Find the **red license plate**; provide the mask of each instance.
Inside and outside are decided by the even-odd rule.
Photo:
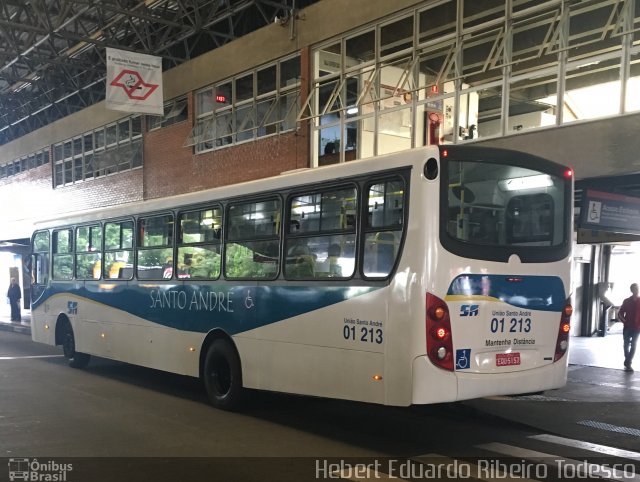
[[[507,366],[520,365],[521,363],[520,353],[515,352],[513,353],[500,353],[496,354],[496,366],[500,367]]]

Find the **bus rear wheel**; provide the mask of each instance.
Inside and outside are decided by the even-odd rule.
[[[211,404],[217,408],[230,411],[237,409],[240,404],[243,393],[241,367],[239,358],[237,353],[233,346],[226,340],[219,339],[212,342],[208,349],[204,362],[203,379],[207,395]]]
[[[75,349],[75,339],[73,329],[68,321],[64,322],[62,337],[62,346],[64,355],[68,360],[69,366],[76,368],[83,368],[87,366],[90,360],[90,355],[78,352]]]

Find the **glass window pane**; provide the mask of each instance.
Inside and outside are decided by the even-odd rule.
[[[444,43],[423,50],[419,55],[419,59],[416,65],[417,85],[420,89],[419,99],[445,94],[453,93],[455,90],[455,85],[453,80],[455,76],[454,59],[454,44],[450,43]]]
[[[215,99],[214,110],[223,108],[232,104],[232,84],[230,81],[223,84],[216,86],[215,93]]]
[[[49,232],[39,232],[34,236],[33,247],[33,252],[49,252]]]
[[[118,125],[114,124],[106,127],[106,144],[108,145],[112,145],[116,143],[117,141],[117,126]]]
[[[53,157],[55,162],[59,161],[63,159],[63,149],[62,144],[55,144],[53,148]]]
[[[555,125],[557,117],[557,73],[553,73],[535,78],[526,78],[512,82],[510,88],[507,133],[526,130],[543,126]],[[481,113],[481,122],[479,126],[479,132],[481,136],[499,134],[499,118],[491,119]]]
[[[314,65],[316,69],[315,79],[325,76],[341,72],[342,66],[341,47],[341,43],[337,41],[337,43],[323,47],[315,51]]]
[[[73,164],[72,160],[69,160],[64,162],[64,182],[65,184],[69,184],[73,182],[72,171],[73,168]]]
[[[85,154],[83,161],[84,167],[85,179],[94,177],[93,158],[93,154]]]
[[[72,141],[68,141],[64,143],[63,148],[63,158],[66,159],[72,157],[73,153],[73,148]]]
[[[272,65],[257,72],[257,94],[258,96],[266,94],[271,92],[275,92],[277,87],[276,80],[276,65]]]
[[[299,89],[295,91],[290,91],[280,97],[278,104],[279,117],[281,120],[281,131],[291,130],[296,128],[297,124],[297,115],[300,109],[300,94]]]
[[[484,89],[461,96],[464,101],[461,105],[468,111],[463,111],[459,123],[461,130],[461,140],[468,140],[500,134],[500,128],[502,93],[502,84],[498,85],[492,85]]]
[[[289,279],[336,278],[348,278],[353,275],[355,267],[355,234],[317,236],[288,239],[285,251],[287,253],[284,268],[285,277]]]
[[[402,232],[400,231],[380,231],[382,232],[367,233],[365,237],[363,259],[363,272],[366,277],[383,278],[388,276],[393,268],[398,254]]]
[[[213,111],[214,104],[214,100],[213,89],[206,89],[208,90],[201,91],[196,94],[196,116],[207,115]]]
[[[148,247],[171,246],[173,238],[173,215],[163,215],[161,216],[157,216],[139,219],[139,246]]]
[[[409,48],[413,45],[413,15],[387,25],[382,25],[380,32],[380,57],[384,56]]]
[[[504,42],[505,38],[503,26],[499,26],[483,31],[477,31],[470,35],[463,36],[462,60],[463,88],[477,86],[482,83],[488,83],[502,78],[502,67],[505,63],[504,54]]]
[[[299,84],[300,72],[300,59],[299,55],[284,61],[280,62],[280,88],[283,89],[288,87],[292,87]]]
[[[82,157],[78,157],[74,159],[74,177],[73,181],[79,181],[83,180],[83,168]]]
[[[620,90],[621,86],[620,75],[620,58],[614,58],[593,63],[586,59],[581,63],[567,68],[565,79],[565,92],[563,100],[563,122],[566,123],[578,120],[590,119],[605,116],[612,116],[620,113]]]
[[[463,8],[464,16],[463,25],[465,29],[482,23],[500,18],[504,18],[505,14],[505,7],[506,3],[502,0],[483,0],[481,3],[476,0],[464,0]]]
[[[568,50],[569,58],[575,58],[587,55],[592,55],[612,50],[618,50],[622,48],[621,36],[613,33],[613,29],[609,28],[610,19],[618,19],[620,14],[616,3],[590,0],[570,4],[569,37],[568,42],[570,49]]]
[[[215,207],[202,210],[189,212],[180,214],[179,221],[179,244],[210,243],[219,243],[221,238],[222,217],[221,212],[221,208]]]
[[[131,118],[131,137],[133,138],[140,137],[142,134],[142,116],[138,115]]]
[[[118,251],[105,252],[104,257],[104,264],[103,277],[106,279],[132,279],[133,275],[133,250],[120,250]]]
[[[355,186],[338,190],[295,197],[291,201],[291,219],[288,233],[295,234],[301,234],[309,232],[319,232],[349,230],[355,230],[356,221],[357,192]]]
[[[265,241],[247,241],[240,243],[229,242],[226,246],[225,269],[225,274],[227,278],[264,279],[272,279],[277,275],[279,260],[279,240],[267,240]]]
[[[53,253],[56,254],[65,253],[69,253],[72,251],[71,246],[71,230],[61,230],[53,232]]]
[[[62,255],[53,255],[53,278],[60,280],[68,280],[73,278],[73,255],[69,254]]]
[[[253,138],[253,129],[255,126],[255,111],[253,102],[238,107],[235,111],[236,119],[236,138],[237,142],[248,140]]]
[[[101,274],[101,253],[82,253],[76,255],[76,279],[99,279]]]
[[[233,143],[233,117],[231,109],[223,112],[219,112],[215,114],[215,145],[219,147]]]
[[[66,229],[53,232],[53,275],[54,279],[62,279],[64,280],[73,278],[73,262],[72,233],[70,229]]]
[[[130,123],[129,119],[127,119],[118,123],[118,139],[120,143],[127,142],[129,142],[130,138]]]
[[[214,245],[196,246],[186,246],[178,248],[177,273],[177,278],[202,279],[215,279],[219,277],[220,273],[221,260],[220,251],[221,247],[219,243]]]
[[[236,90],[236,96],[235,101],[240,102],[254,98],[253,81],[253,73],[241,77],[237,78],[235,82]]]
[[[279,235],[280,212],[280,201],[275,199],[251,203],[234,204],[230,205],[229,212],[229,228],[228,239],[233,240],[241,240],[259,237],[271,237]]]
[[[171,279],[173,275],[173,248],[154,248],[152,249],[138,249],[137,258],[137,265],[136,276],[140,279]]]
[[[54,167],[54,176],[55,186],[59,186],[63,184],[63,168],[62,164],[56,164]],[[7,174],[11,176],[11,173]]]
[[[96,149],[103,148],[104,148],[105,144],[105,137],[104,128],[102,128],[94,131],[95,147]]]
[[[104,230],[105,250],[122,249],[132,248],[133,232],[133,221],[125,221],[123,222],[116,222],[106,223]]]
[[[640,110],[640,52],[634,52],[630,58],[630,71],[629,78],[627,82],[626,92],[625,109],[626,112],[636,111]]]
[[[74,139],[73,140],[73,154],[74,156],[81,155],[83,152],[83,144],[82,137],[78,137]]]
[[[84,151],[85,153],[89,152],[93,150],[93,133],[88,133],[83,136]]]
[[[558,45],[557,40],[550,43],[559,27],[560,14],[558,5],[541,12],[538,12],[514,19],[512,34],[512,71],[513,75],[531,71],[538,71],[558,64]]]
[[[456,30],[456,0],[449,0],[432,8],[422,11],[419,15],[419,35],[418,42],[422,43],[441,40],[443,37],[455,34]]]
[[[443,179],[443,185],[448,191],[448,205],[443,212],[448,214],[447,234],[453,238],[471,245],[507,245],[558,246],[566,241],[566,234],[559,223],[554,230],[555,223],[565,217],[565,179],[561,176],[550,175],[526,168],[501,165],[484,162],[462,161],[451,161],[448,166],[449,174],[448,179]]]
[[[378,117],[378,154],[390,153],[411,148],[412,124],[412,111],[411,107],[401,109],[390,111],[386,111]]]
[[[399,180],[372,185],[369,189],[368,196],[368,210],[369,216],[367,225],[375,228],[399,226],[403,223],[404,217],[404,183]]]
[[[375,30],[369,31],[351,38],[346,39],[345,44],[347,66],[350,67],[361,63],[365,63],[374,59],[375,57]]]

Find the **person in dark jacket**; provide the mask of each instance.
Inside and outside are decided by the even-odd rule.
[[[618,316],[619,320],[624,324],[623,332],[624,350],[624,370],[628,372],[633,372],[632,361],[635,353],[637,340],[640,333],[640,304],[639,289],[637,284],[633,283],[630,287],[632,294],[629,298],[625,299],[619,311]]]
[[[15,278],[11,278],[10,285],[9,290],[8,288],[7,296],[9,299],[11,310],[11,321],[21,321],[20,305],[21,295],[21,289],[17,283]]]

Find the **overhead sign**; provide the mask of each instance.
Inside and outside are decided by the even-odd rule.
[[[126,112],[163,115],[162,70],[162,58],[144,54],[107,48],[106,53],[107,59],[106,108]]]
[[[588,190],[584,193],[581,207],[580,228],[619,233],[640,234],[640,198],[631,197],[618,194]]]

